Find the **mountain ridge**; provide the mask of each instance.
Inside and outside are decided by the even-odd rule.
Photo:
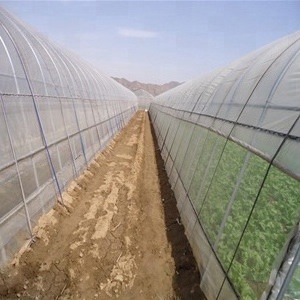
[[[127,88],[134,92],[135,91],[139,89],[142,89],[150,93],[151,95],[156,96],[170,89],[174,88],[183,83],[181,83],[174,81],[169,82],[161,85],[157,84],[145,83],[140,82],[136,80],[134,81],[130,81],[124,78],[112,77],[113,79]]]

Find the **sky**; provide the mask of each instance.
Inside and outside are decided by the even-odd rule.
[[[56,43],[74,52],[89,62],[107,75],[145,82],[162,84],[171,81],[183,82],[194,78],[220,67],[224,66],[250,52],[293,32],[300,30],[300,1],[118,1],[70,1],[0,1],[1,5]]]

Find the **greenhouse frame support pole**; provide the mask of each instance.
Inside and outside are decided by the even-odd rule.
[[[300,246],[298,243],[298,248],[295,255],[292,263],[283,282],[280,290],[279,293],[276,298],[277,300],[283,299],[285,293],[297,267],[300,260]]]
[[[170,120],[166,133],[164,138],[163,141],[161,148],[161,152],[162,151],[165,145],[167,137],[169,133],[170,128],[172,125],[171,126],[172,121],[171,117]],[[165,164],[167,161],[167,159],[166,159]],[[168,154],[170,154],[169,153],[167,150]],[[167,158],[168,158],[168,156],[167,154]]]
[[[84,146],[82,135],[81,129],[80,129],[78,117],[76,109],[74,102],[75,101],[72,101],[73,109],[74,109],[75,117],[77,125],[79,132],[80,141],[83,153],[83,154],[85,161],[87,167],[88,163],[85,151]]]
[[[97,148],[97,149],[94,153],[94,157],[96,153],[98,153],[101,148],[102,148],[100,136],[98,131],[98,127],[96,126],[95,126],[96,134],[98,138],[99,144],[99,148]],[[90,100],[90,104],[93,117],[93,120],[95,125],[97,124],[94,110],[92,105],[92,101],[91,103],[92,100]],[[93,100],[94,102],[93,104],[96,104],[96,100]]]
[[[171,169],[170,174],[172,174],[174,167],[178,174],[177,178],[172,187],[175,188],[176,185],[179,177],[180,177],[180,172],[181,166],[177,169],[175,165],[175,161],[176,162],[180,147],[184,138],[184,130],[182,134],[182,136],[181,134],[179,145],[175,155],[174,162]],[[191,125],[194,126],[192,130],[191,129],[191,134],[188,140],[187,147],[184,153],[184,158],[185,158],[191,139],[192,136],[195,128],[195,124]],[[187,123],[183,120],[186,126]],[[182,163],[184,160],[183,158]],[[190,115],[191,117],[191,112]]]
[[[196,197],[196,202],[198,202],[200,196],[201,196],[203,188],[204,188],[205,179],[206,179],[211,168],[212,163],[215,158],[217,149],[221,141],[220,142],[221,138],[220,136],[217,136],[216,143],[215,141],[214,147],[211,154],[207,165],[203,176],[203,179],[198,190]],[[210,184],[207,189],[207,190],[204,195],[203,202],[202,201],[201,206],[199,209],[198,214],[199,216],[202,211],[202,209],[204,205],[207,195],[211,186],[211,184]],[[220,161],[222,155],[224,150],[225,146],[224,146],[221,154],[217,164],[215,168],[213,173],[213,177],[214,177]]]
[[[79,125],[79,121],[77,113],[74,102],[73,100],[72,102],[75,114],[77,124],[80,136],[80,140],[83,153],[86,165],[87,166],[88,166],[88,162],[83,142],[81,131],[81,129]],[[62,53],[60,53],[61,57],[63,57],[72,67],[78,77],[80,81],[80,84],[82,88],[83,91],[84,89],[84,85],[83,87],[82,81],[78,73],[78,71],[75,67],[73,63]],[[63,60],[62,60],[68,71],[73,83],[78,84],[77,83],[69,68]],[[84,104],[82,101],[85,117],[86,115],[86,113]],[[84,98],[84,94],[83,97],[81,100],[85,99]],[[86,125],[87,123],[87,118],[86,120]],[[69,90],[70,92],[70,88],[68,88]]]
[[[96,120],[94,107],[92,106],[92,102],[96,107],[97,105],[97,93],[94,92],[97,91],[97,85],[94,84],[97,80],[94,76],[92,72],[89,72],[90,76],[92,77],[94,81],[92,81],[93,85],[94,89],[93,87],[94,95],[94,99],[90,99],[90,103],[92,114],[93,114],[94,124],[97,124]],[[99,142],[99,148],[98,148],[96,153],[97,153],[102,149],[101,138],[98,129],[97,125],[96,128],[96,130]],[[99,112],[97,108],[97,110],[99,119],[100,120]],[[95,156],[95,153],[94,154]]]
[[[188,146],[184,154],[181,165],[178,172],[179,175],[176,180],[174,187],[177,185],[179,179],[180,180],[181,178],[182,168],[184,164],[184,162],[187,158],[188,149],[189,149],[192,138],[196,130],[196,128],[197,124],[195,123],[193,123],[193,127],[191,135],[188,142]],[[190,160],[191,163],[189,164],[191,165],[194,160],[195,152],[199,144],[200,140],[198,137],[195,149],[193,154],[191,155]],[[198,116],[197,121],[199,120],[200,116]],[[188,169],[190,169],[190,166],[189,167]]]
[[[215,251],[217,251],[218,245],[221,239],[227,220],[232,209],[233,204],[239,189],[242,180],[248,166],[251,154],[251,152],[247,152],[246,156],[244,160],[243,165],[239,173],[237,182],[236,183],[229,202],[226,209],[218,234],[214,246]]]
[[[65,131],[67,136],[68,142],[68,144],[72,158],[72,165],[75,175],[75,177],[78,177],[78,174],[76,169],[75,160],[75,156],[73,152],[71,144],[70,137],[67,127],[66,123],[65,118],[64,112],[62,104],[60,97],[59,99],[60,107],[62,115],[63,125],[64,123]]]
[[[98,153],[102,148],[101,138],[99,133],[98,126],[95,127],[99,143],[99,147],[97,151]],[[97,124],[94,110],[92,107],[92,112],[95,125],[96,124]],[[94,100],[94,104],[97,105],[97,100]],[[99,114],[98,115],[99,117]]]
[[[107,112],[108,120],[110,127],[112,135],[111,133],[111,136],[109,133],[110,136],[110,140],[113,135],[113,128],[111,122],[111,120],[109,112],[107,105],[107,103],[105,99],[104,101],[105,107]]]
[[[196,174],[198,164],[202,157],[204,149],[203,151],[203,149],[205,144],[206,144],[209,133],[209,130],[206,131],[205,136],[202,148],[200,153],[199,153],[197,161],[195,165],[196,165],[195,170],[194,168],[193,173],[191,177],[189,182],[187,182],[187,186],[186,188],[187,194],[189,194],[195,174]],[[200,143],[201,138],[200,134],[197,140],[197,145],[193,154],[193,159],[196,154],[196,151]],[[193,163],[193,161],[191,158],[189,165],[188,170],[190,169]]]
[[[162,136],[161,131],[158,127],[157,125],[158,121],[156,121],[157,116],[157,112],[155,115],[155,118],[153,118],[153,115],[149,112],[148,111],[150,121],[151,121],[153,128],[155,132],[156,137],[158,146],[159,148],[159,143],[160,137],[162,140]],[[155,112],[155,108],[154,106],[153,106],[154,108],[152,108],[152,113],[154,109]]]
[[[78,176],[75,164],[75,157],[71,147],[70,138],[67,128],[64,116],[64,112],[60,95],[59,94],[58,87],[55,83],[54,85],[55,89],[60,105],[60,108],[62,116],[62,118],[66,134],[67,134],[69,148],[72,156],[72,163],[74,171],[76,177],[78,177]],[[52,63],[55,68],[56,71],[59,78],[59,81],[62,87],[63,85],[60,72],[54,60],[47,49],[42,41],[37,37],[35,37],[38,41],[41,46],[47,54]],[[52,74],[48,68],[49,73],[53,83],[55,82],[53,78]],[[65,98],[65,94],[63,89],[63,95]],[[33,36],[31,37],[34,37],[32,33],[29,33]],[[68,87],[70,90],[69,86]]]
[[[19,166],[12,139],[8,123],[7,116],[2,95],[0,95],[1,101],[1,105],[3,113],[5,123],[9,139],[9,141],[11,149],[15,163],[18,178],[21,190],[22,198],[25,212],[27,224],[30,232],[30,236],[32,240],[34,238],[31,224],[30,217],[27,205],[26,200],[25,194],[21,178],[20,169],[19,171]]]
[[[167,119],[167,122],[165,123],[159,118],[157,118],[157,124],[159,124],[160,123],[163,125],[159,126],[157,125],[158,135],[158,144],[160,139],[161,139],[161,144],[160,148],[162,151],[164,147],[166,142],[167,136],[169,132],[171,124],[171,123],[173,120],[172,116]],[[158,113],[166,115],[165,114],[164,112],[159,112]]]
[[[63,201],[62,193],[57,176],[55,170],[50,153],[45,134],[43,128],[41,120],[39,114],[35,98],[32,93],[33,103],[37,118],[41,133],[42,137],[42,141],[43,141],[48,158],[53,176],[57,186],[60,198],[61,198],[61,203],[64,204]],[[30,91],[32,92],[32,90]],[[30,88],[31,90],[31,87]]]
[[[245,224],[240,237],[233,255],[230,263],[227,270],[227,273],[222,283],[218,294],[216,300],[218,300],[220,296],[221,291],[225,283],[226,278],[231,269],[232,266],[243,238],[253,213],[259,199],[265,183],[268,176],[275,160],[275,159],[280,152],[283,146],[288,138],[289,135],[292,131],[296,125],[300,118],[300,113],[289,130],[286,134],[284,139],[281,142],[278,148],[272,158],[269,164],[264,177],[253,204],[247,220]],[[288,274],[290,271],[289,269]]]
[[[31,96],[34,108],[36,114],[39,127],[43,143],[44,144],[48,159],[51,168],[52,174],[56,183],[61,201],[60,201],[63,205],[63,200],[60,186],[56,174],[49,150],[44,132],[41,120],[38,111],[36,102],[31,84],[27,71],[26,66],[19,49],[15,41],[6,28],[3,24],[1,24],[3,28],[9,37],[16,51],[24,72],[24,73],[28,86]],[[33,54],[35,55],[34,51]]]

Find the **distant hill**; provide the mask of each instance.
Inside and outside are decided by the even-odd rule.
[[[146,83],[143,83],[136,81],[131,82],[124,78],[121,78],[111,77],[115,80],[127,88],[134,92],[135,91],[141,89],[142,89],[148,92],[154,96],[156,96],[181,84],[181,83],[173,81],[170,82],[162,85]]]

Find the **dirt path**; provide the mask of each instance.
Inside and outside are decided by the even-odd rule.
[[[182,226],[175,221],[179,214],[174,207],[174,199],[163,173],[163,166],[159,158],[158,153],[155,149],[148,117],[145,113],[141,112],[135,116],[104,153],[98,156],[85,173],[73,183],[64,195],[65,207],[58,205],[39,221],[39,226],[35,228],[36,242],[22,254],[17,257],[9,268],[1,273],[0,282],[0,296],[4,299],[156,299],[202,299],[200,290],[198,286],[199,278],[191,252],[184,235]],[[164,196],[166,200],[163,208],[161,200]]]

